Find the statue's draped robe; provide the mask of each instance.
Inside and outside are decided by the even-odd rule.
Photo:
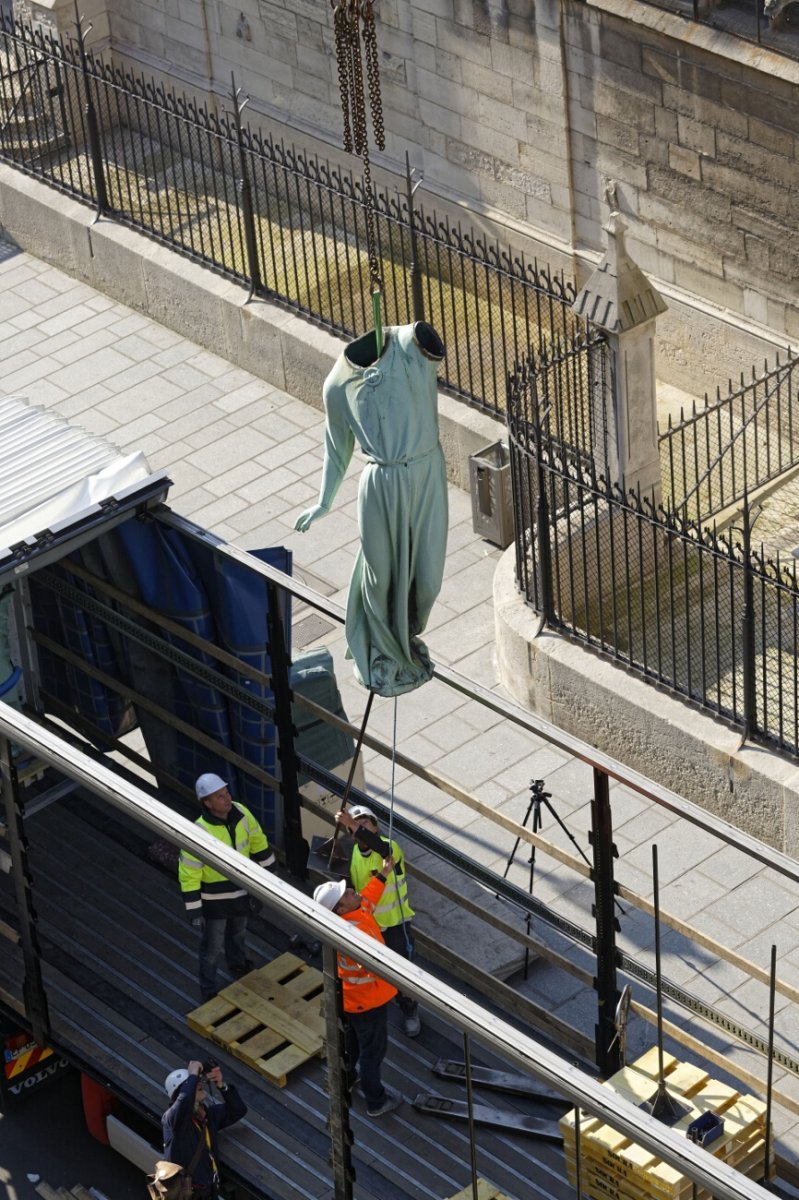
[[[375,364],[361,368],[352,361],[352,350],[342,353],[325,381],[323,393],[326,417],[325,459],[319,503],[328,510],[351,460],[356,440],[369,459],[359,482],[358,517],[361,545],[351,576],[346,618],[346,637],[358,681],[383,696],[392,696],[415,689],[431,677],[432,667],[426,646],[418,636],[425,628],[443,579],[448,519],[445,466],[438,433],[436,362],[425,356],[414,338],[414,326],[386,327],[383,353]]]

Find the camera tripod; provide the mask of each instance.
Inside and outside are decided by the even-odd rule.
[[[532,813],[532,833],[538,833],[542,827],[542,806],[546,809],[588,866],[592,866],[591,861],[554,808],[551,802],[552,794],[545,791],[545,780],[535,779],[530,782],[530,800],[521,825],[526,829]],[[531,844],[529,863],[530,868],[529,879],[529,894],[533,894],[536,853],[536,846]],[[514,860],[522,838],[517,837],[506,864],[503,878],[507,878],[511,866]],[[530,949],[525,947],[523,978],[528,980]],[[526,933],[529,939],[532,919],[532,914],[528,911],[526,917]]]

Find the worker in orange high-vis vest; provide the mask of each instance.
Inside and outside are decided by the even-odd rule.
[[[382,1083],[381,1070],[388,1043],[388,1005],[397,994],[396,988],[353,959],[339,952],[338,971],[341,982],[347,1033],[347,1050],[352,1082],[357,1069],[369,1117],[380,1117],[395,1110],[402,1102],[402,1095]],[[383,859],[382,869],[366,883],[360,894],[346,884],[346,880],[326,882],[315,889],[314,899],[329,910],[357,927],[362,932],[383,944],[383,937],[374,916],[374,910],[381,897],[388,876],[394,869],[393,857]]]

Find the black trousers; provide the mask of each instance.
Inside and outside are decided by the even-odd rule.
[[[381,1077],[381,1068],[388,1044],[388,1034],[387,1003],[360,1013],[346,1013],[347,1049],[351,1069],[358,1067],[362,1090],[369,1110],[380,1108],[386,1097],[386,1093]]]
[[[384,928],[381,931],[385,944],[395,952],[408,960],[411,959],[413,944],[412,930],[410,921],[396,925]],[[396,998],[401,1008],[404,1013],[415,1010],[417,1006],[416,1001],[399,993]]]
[[[215,1182],[214,1184],[202,1185],[192,1185],[192,1200],[216,1200],[220,1194],[218,1184]]]

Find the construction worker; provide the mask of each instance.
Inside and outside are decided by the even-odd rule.
[[[353,835],[357,843],[351,857],[349,871],[353,887],[360,892],[369,878],[378,872],[383,856],[390,853],[396,865],[374,914],[386,945],[409,961],[412,957],[413,945],[411,923],[414,913],[408,902],[407,885],[403,853],[398,843],[392,839],[391,843],[381,837],[377,820],[371,809],[362,805],[354,805],[348,811],[343,810],[336,815],[336,822]],[[403,1033],[410,1038],[416,1038],[422,1029],[417,1002],[399,993],[397,998],[401,1009]]]
[[[249,898],[246,891],[184,848],[179,858],[179,882],[191,925],[201,932],[199,955],[199,980],[202,1003],[214,997],[217,991],[216,979],[218,964],[223,952],[230,972],[237,979],[255,967],[245,954]],[[275,857],[260,826],[250,811],[231,797],[227,783],[216,774],[202,774],[196,781],[195,790],[203,812],[195,823],[226,846],[230,846],[253,861],[269,868],[275,865]]]
[[[174,1070],[166,1078],[164,1086],[170,1105],[161,1117],[165,1153],[171,1164],[180,1164],[191,1181],[192,1200],[214,1200],[219,1194],[217,1136],[220,1130],[241,1119],[247,1113],[247,1107],[234,1085],[225,1083],[219,1065],[194,1061],[188,1062],[188,1067]],[[206,1088],[211,1083],[219,1090],[221,1101],[210,1100]]]
[[[380,1117],[395,1110],[402,1102],[402,1095],[382,1083],[381,1069],[388,1043],[387,1006],[398,992],[394,986],[376,976],[365,966],[339,952],[338,959],[338,973],[342,984],[343,1002],[346,1024],[350,1081],[354,1084],[358,1070],[369,1117]],[[382,944],[383,938],[374,917],[374,910],[380,899],[394,865],[390,855],[381,864],[381,870],[369,879],[360,895],[345,880],[325,882],[315,889],[314,898],[318,903]]]

